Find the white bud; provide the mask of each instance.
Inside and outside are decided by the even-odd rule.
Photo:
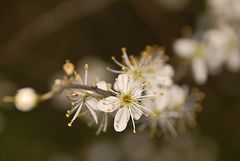
[[[25,88],[18,90],[18,91],[15,97],[15,105],[18,110],[25,112],[32,110],[36,105],[38,100],[38,96],[34,89],[30,88]]]

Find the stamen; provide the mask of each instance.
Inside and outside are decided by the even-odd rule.
[[[71,114],[67,113],[64,115],[68,118],[71,116],[69,115]]]
[[[84,79],[84,85],[87,85],[88,73],[88,64],[86,64],[84,65],[85,75],[85,79],[84,77],[85,81]]]
[[[138,64],[134,56],[132,54],[130,57],[131,61],[135,67],[136,68],[138,68],[139,70],[138,65]]]
[[[104,123],[103,132],[106,132],[107,130],[108,116],[108,114],[105,114],[105,118]]]
[[[129,110],[132,122],[133,126],[133,132],[135,135],[136,131],[135,128],[135,124],[132,112],[131,107],[129,107]]]
[[[133,95],[134,98],[138,95],[145,91],[146,90],[148,89],[146,88],[143,89],[139,91]]]
[[[131,106],[141,113],[145,115],[146,116],[147,116],[149,115],[145,112],[139,107],[138,107],[135,105],[131,103],[130,106]]]
[[[143,106],[134,102],[131,103],[133,104],[138,107],[139,107],[144,110],[148,113],[154,115],[152,116],[156,116],[156,114],[155,114],[150,110]]]
[[[121,49],[123,54],[123,59],[124,61],[127,65],[128,66],[133,69],[133,67],[130,61],[126,52],[126,48],[123,48]]]
[[[121,74],[124,72],[122,71],[120,71],[112,69],[108,67],[107,66],[107,70],[108,70],[114,73]]]
[[[117,60],[116,59],[113,55],[112,57],[112,61],[113,59],[114,63],[123,68],[126,68],[124,65]]]
[[[81,110],[83,103],[82,101],[81,103],[78,107],[77,111],[72,119],[70,123],[68,123],[68,126],[71,127],[73,122],[74,122],[74,121],[78,116]]]
[[[109,88],[109,91],[114,93],[114,94],[118,95],[120,93],[118,93],[113,90]]]

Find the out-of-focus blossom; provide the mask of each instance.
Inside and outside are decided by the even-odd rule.
[[[150,116],[147,121],[143,125],[147,123],[151,130],[151,135],[162,135],[165,137],[171,136],[176,137],[179,131],[184,131],[187,124],[191,126],[195,124],[195,118],[196,114],[200,109],[200,102],[203,98],[201,93],[198,91],[189,92],[186,87],[182,87],[175,85],[168,88],[159,88],[159,93],[156,93],[156,98],[152,101],[147,100],[143,102],[144,105],[151,108],[155,116]]]
[[[223,65],[225,65],[232,71],[238,71],[240,67],[240,42],[238,37],[236,33],[231,27],[225,24],[220,24],[218,28],[212,29],[206,32],[205,37],[204,37],[206,42],[204,43],[206,44],[205,49],[206,47],[207,64],[209,68],[210,72],[215,73],[219,72],[219,71]]]
[[[219,16],[223,19],[235,20],[239,20],[240,18],[240,1],[238,0],[209,0],[207,1],[209,5],[211,10],[213,10],[214,13]]]
[[[217,27],[207,30],[204,34],[202,39],[197,40],[193,38],[183,38],[176,40],[173,47],[176,54],[186,59],[191,63],[192,69],[192,75],[194,76],[195,80],[198,84],[204,84],[206,81],[209,73],[212,74],[217,74],[221,72],[222,68],[226,66],[230,71],[234,72],[239,71],[240,67],[240,44],[239,38],[237,34],[232,27],[225,23],[219,23]]]
[[[206,59],[207,59],[204,46],[203,46],[202,42],[199,41],[191,38],[181,38],[183,39],[178,39],[174,44],[174,49],[175,53],[184,58],[189,60],[191,64],[192,69],[192,73],[195,79],[198,84],[203,84],[206,82],[208,74],[207,63]]]
[[[24,88],[19,90],[18,90],[16,95],[15,98],[15,104],[17,109],[21,111],[26,112],[31,110],[37,105],[38,101],[38,95],[35,91],[34,89],[30,88]]]

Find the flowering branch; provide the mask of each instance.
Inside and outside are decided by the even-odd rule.
[[[199,95],[189,96],[188,88],[182,87],[175,84],[172,79],[174,75],[174,71],[171,65],[166,64],[167,59],[163,49],[157,46],[147,46],[145,50],[141,53],[140,57],[128,56],[126,49],[122,47],[122,62],[118,61],[114,56],[112,59],[122,70],[117,70],[108,68],[111,72],[119,74],[112,85],[108,84],[104,81],[99,81],[92,85],[88,85],[88,65],[84,64],[84,79],[82,79],[75,69],[75,67],[68,59],[63,66],[65,74],[65,78],[55,80],[51,90],[43,95],[38,94],[31,88],[20,89],[12,100],[20,111],[28,111],[37,106],[40,102],[48,100],[65,90],[69,93],[67,97],[70,102],[71,108],[67,110],[66,117],[73,116],[67,126],[72,126],[73,122],[80,116],[85,117],[90,117],[90,122],[100,126],[96,133],[105,132],[107,129],[109,117],[114,115],[114,131],[121,132],[125,130],[130,120],[132,122],[133,132],[136,133],[136,120],[143,119],[142,126],[150,128],[151,134],[156,133],[160,130],[162,133],[176,137],[177,131],[182,131],[177,124],[184,122],[187,125],[191,125],[195,121],[195,117],[201,100]]]

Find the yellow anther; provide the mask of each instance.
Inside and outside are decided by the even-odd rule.
[[[74,65],[70,62],[71,61],[67,59],[64,65],[63,64],[63,69],[65,73],[69,76],[73,75],[75,70],[75,69]]]
[[[67,118],[70,117],[69,113],[66,113],[65,115]]]
[[[123,51],[121,52],[126,52],[126,48],[124,47],[120,49]]]
[[[84,67],[85,70],[89,69],[88,68],[88,64],[85,64]]]

